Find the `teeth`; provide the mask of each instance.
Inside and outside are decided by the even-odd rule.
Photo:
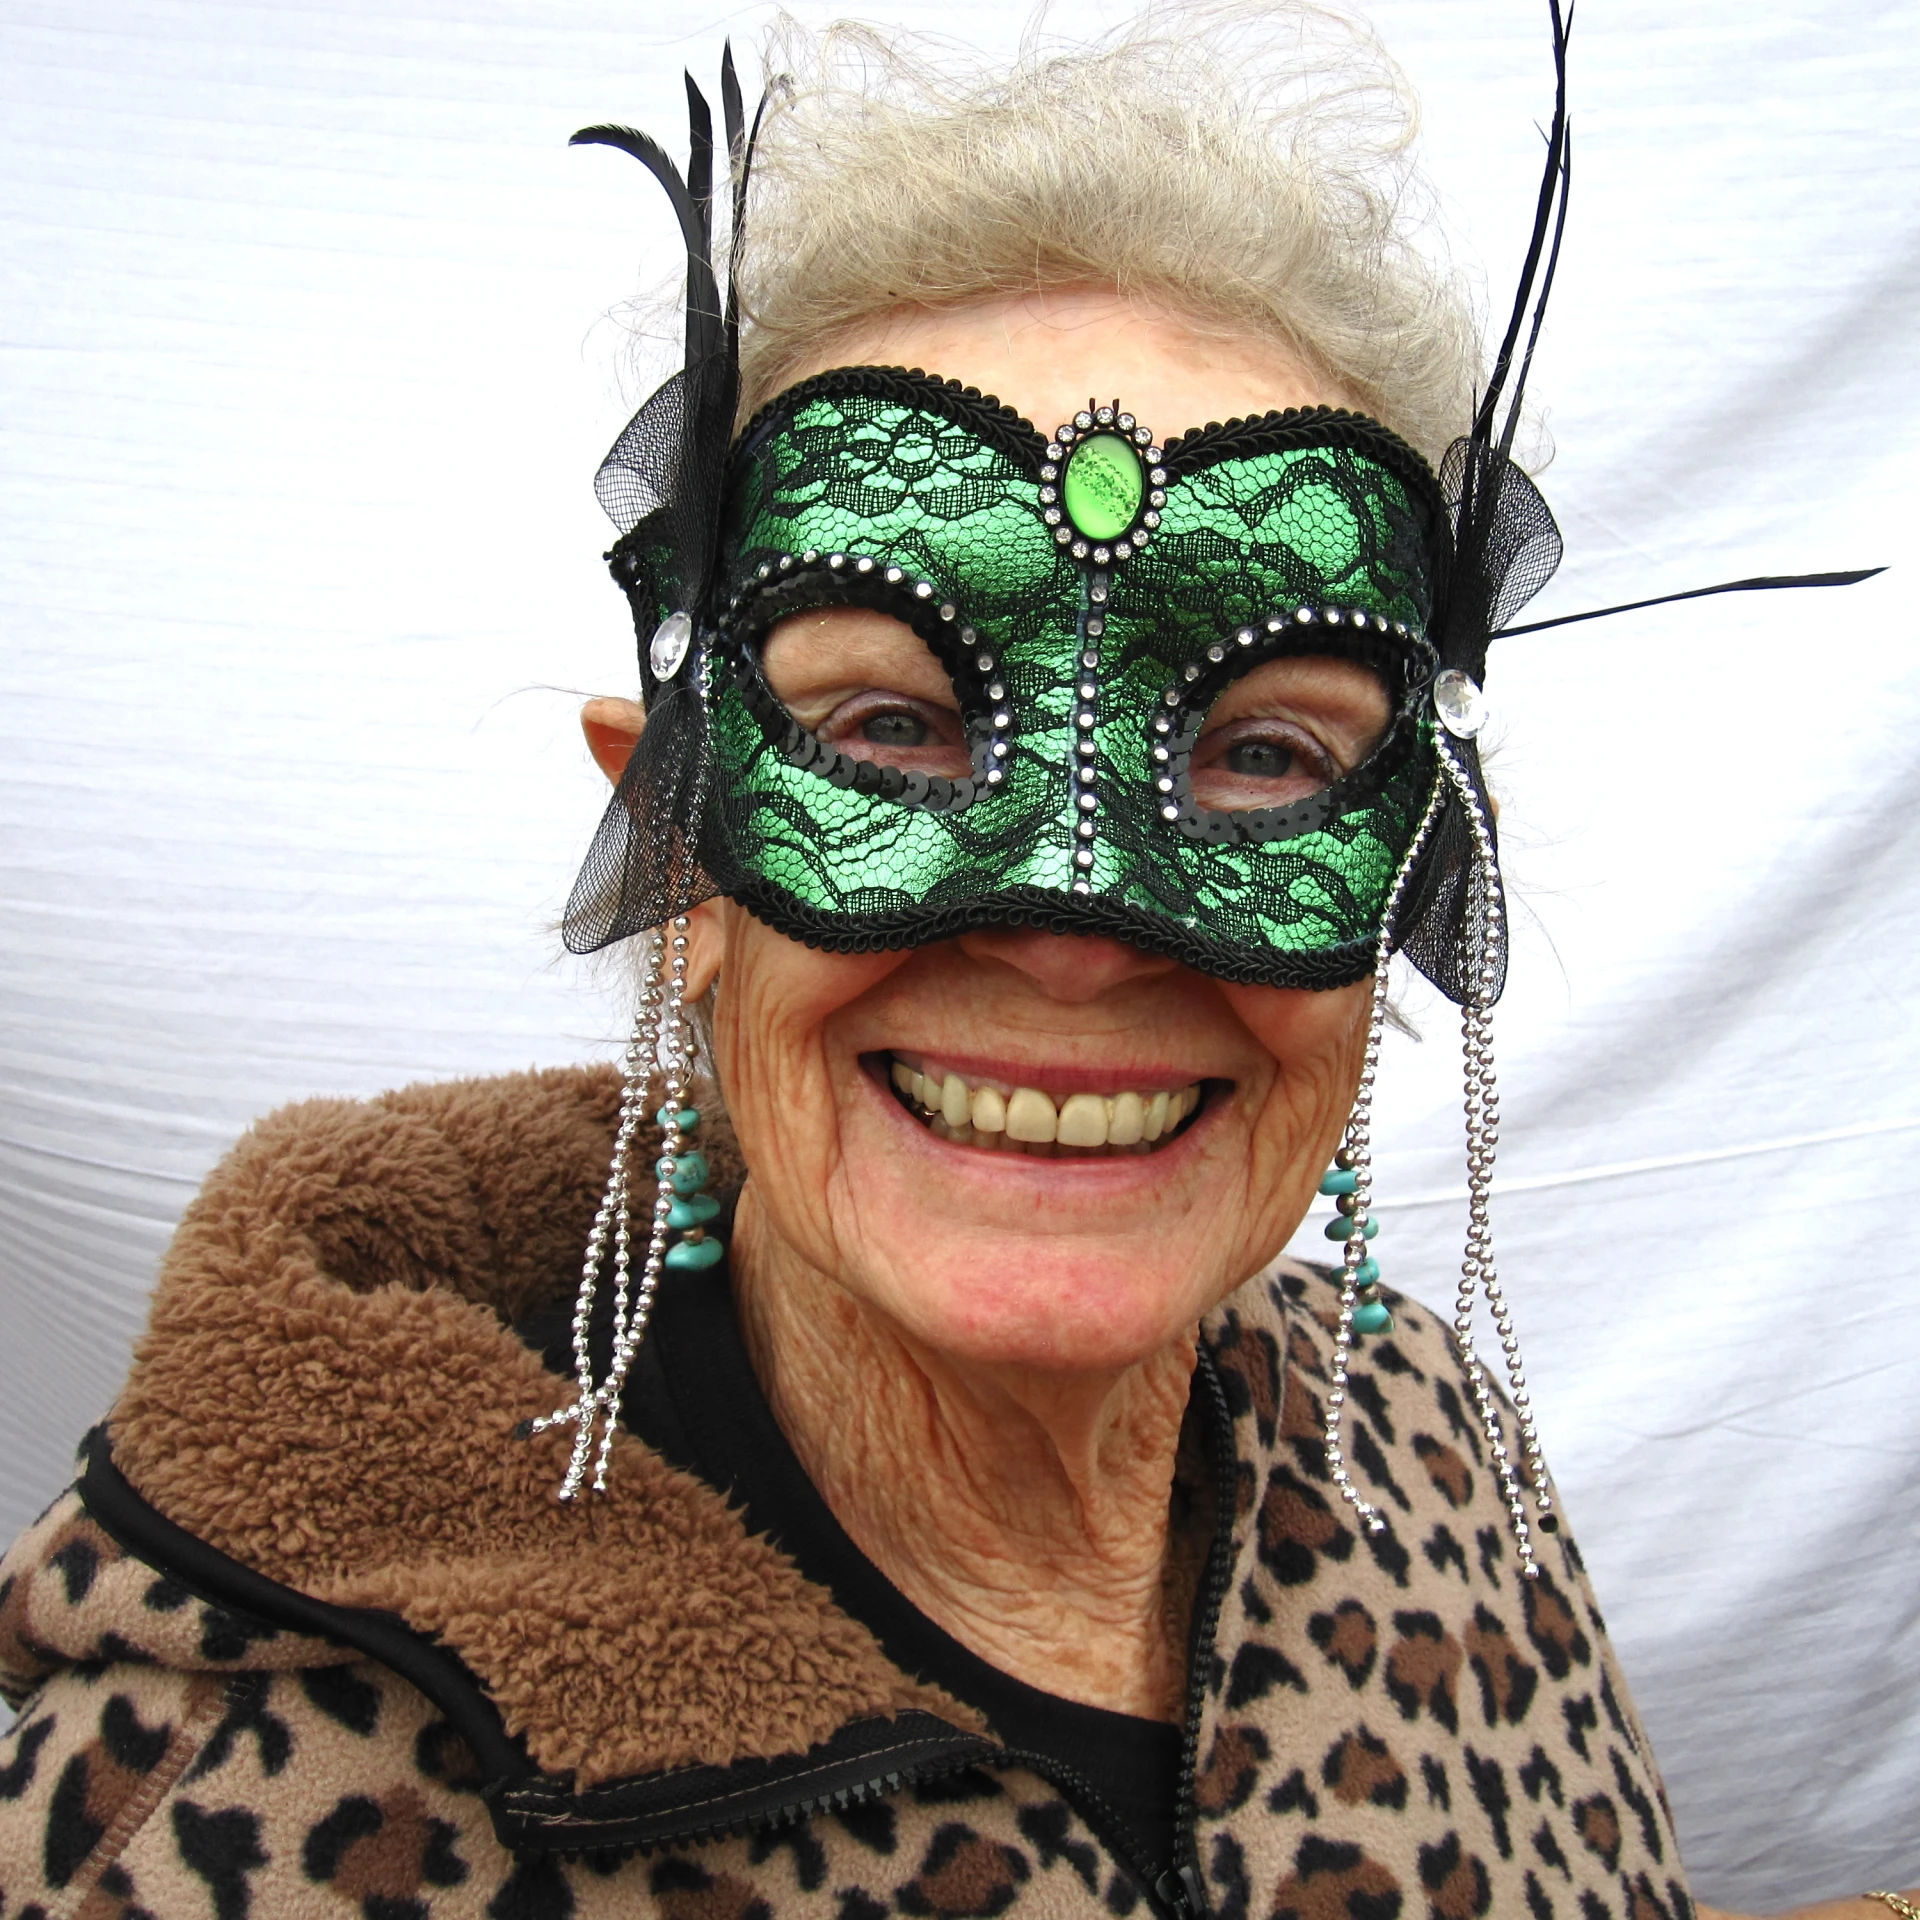
[[[1079,1092],[1069,1097],[1059,1111],[1056,1137],[1061,1144],[1075,1147],[1088,1148],[1107,1145],[1109,1138],[1108,1102],[1099,1096]]]
[[[895,1059],[889,1071],[893,1086],[918,1108],[937,1137],[986,1151],[1017,1151],[1048,1158],[1060,1153],[1151,1152],[1152,1145],[1173,1132],[1200,1104],[1199,1085],[1147,1093],[1129,1091],[1110,1096],[1076,1092],[1059,1101],[1032,1087],[975,1086],[950,1069],[928,1073]]]
[[[969,1088],[965,1080],[950,1072],[945,1078],[941,1098],[942,1114],[951,1128],[970,1127],[971,1104]]]

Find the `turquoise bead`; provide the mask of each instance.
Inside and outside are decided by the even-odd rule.
[[[1380,1276],[1380,1269],[1377,1261],[1370,1254],[1360,1262],[1355,1270],[1354,1279],[1357,1287],[1363,1288],[1376,1282]]]
[[[1394,1325],[1391,1313],[1384,1303],[1376,1300],[1359,1304],[1355,1307],[1352,1320],[1352,1327],[1355,1334],[1372,1335],[1390,1331]]]
[[[679,1129],[684,1134],[690,1134],[698,1127],[701,1117],[698,1109],[682,1108],[678,1114]],[[671,1125],[675,1117],[672,1109],[664,1107],[657,1111],[655,1118],[658,1125],[664,1130]]]
[[[718,1239],[704,1238],[698,1241],[684,1240],[676,1243],[667,1249],[664,1260],[665,1267],[678,1270],[703,1270],[716,1264],[723,1256],[723,1245]]]
[[[703,1154],[695,1151],[681,1153],[673,1160],[671,1175],[667,1173],[669,1162],[665,1155],[656,1164],[656,1172],[668,1178],[674,1193],[685,1195],[695,1192],[705,1185],[708,1175],[708,1166]]]
[[[704,1225],[720,1212],[720,1201],[704,1192],[674,1198],[668,1218],[668,1227],[678,1230]]]
[[[1356,1171],[1336,1168],[1330,1170],[1321,1177],[1318,1190],[1322,1196],[1332,1196],[1355,1192],[1359,1183]]]
[[[1353,1238],[1352,1223],[1347,1215],[1338,1215],[1323,1228],[1324,1237],[1331,1241],[1345,1242]],[[1367,1221],[1364,1231],[1364,1238],[1370,1240],[1377,1236],[1378,1222],[1370,1217]]]

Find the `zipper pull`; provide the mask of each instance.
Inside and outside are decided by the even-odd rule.
[[[1164,1872],[1155,1884],[1155,1894],[1174,1912],[1194,1920],[1204,1920],[1210,1911],[1205,1890],[1193,1865],[1183,1862],[1177,1869]]]

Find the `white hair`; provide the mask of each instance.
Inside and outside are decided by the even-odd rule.
[[[783,15],[768,32],[764,66],[771,90],[741,247],[743,413],[752,411],[849,335],[899,307],[943,307],[1049,289],[1097,286],[1176,314],[1201,330],[1272,338],[1434,459],[1467,422],[1480,361],[1473,311],[1434,236],[1430,197],[1410,160],[1418,109],[1404,77],[1363,24],[1311,0],[1172,0],[1088,45],[1062,45],[1031,29],[1010,64],[927,37],[843,22],[815,33]]]

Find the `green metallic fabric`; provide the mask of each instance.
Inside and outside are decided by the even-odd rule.
[[[1445,514],[1430,472],[1411,449],[1363,417],[1320,409],[1213,427],[1140,449],[1160,477],[1140,552],[1062,544],[1058,484],[1061,448],[993,401],[927,376],[856,368],[810,381],[772,404],[736,448],[721,563],[727,596],[690,669],[703,693],[711,767],[699,851],[714,884],[797,938],[842,948],[910,945],[995,921],[1114,933],[1227,978],[1306,986],[1334,985],[1369,971],[1386,899],[1433,785],[1428,617]],[[759,641],[788,612],[838,603],[876,606],[912,623],[950,670],[973,747],[974,778],[925,787],[820,745],[785,713],[759,673]],[[1184,762],[1213,696],[1256,662],[1286,652],[1356,658],[1381,675],[1393,720],[1372,756],[1319,797],[1272,812],[1210,813],[1185,789]]]

